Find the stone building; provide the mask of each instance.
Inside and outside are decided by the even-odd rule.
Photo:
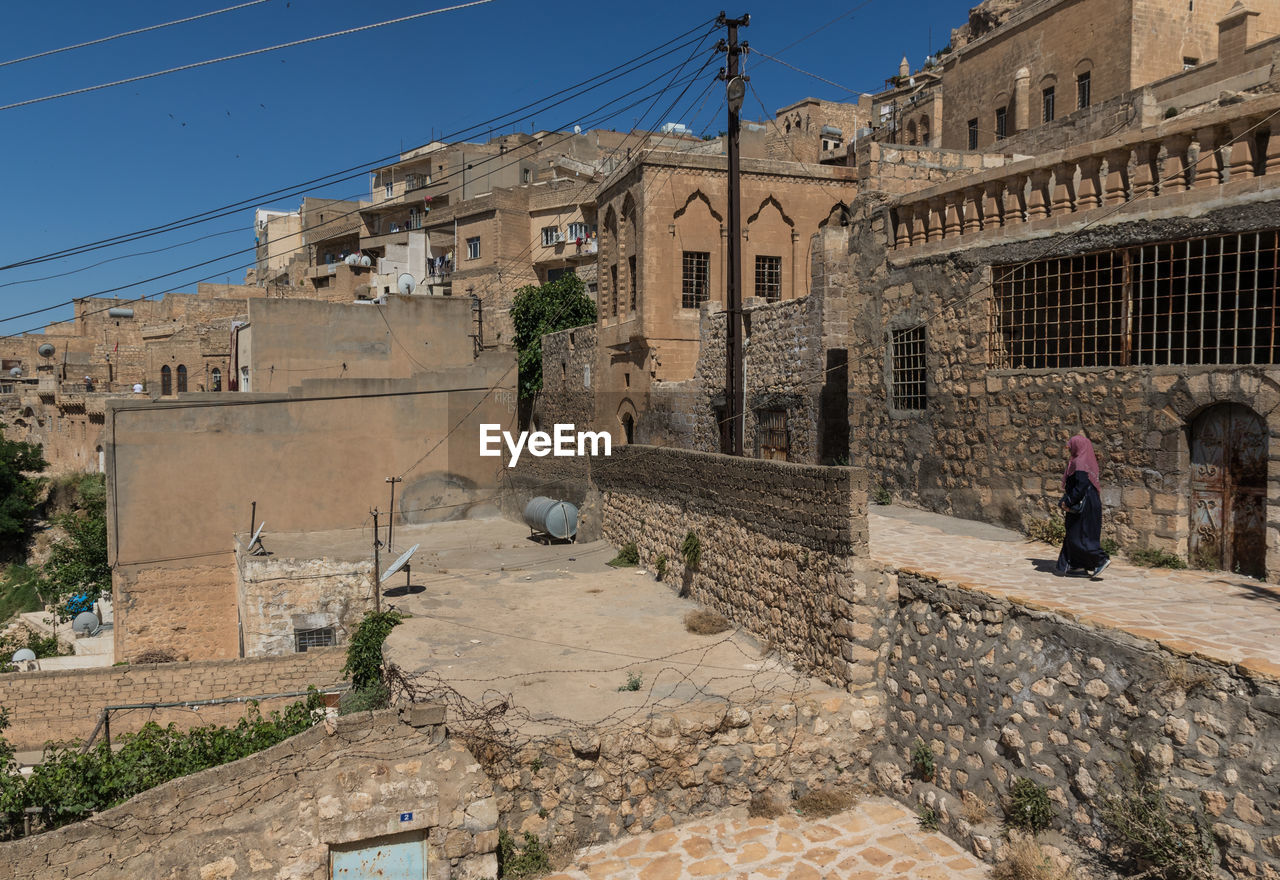
[[[847,261],[853,319],[849,355],[853,459],[902,499],[947,513],[1017,525],[1055,510],[1066,438],[1081,429],[1094,439],[1102,464],[1106,531],[1126,547],[1156,547],[1202,564],[1280,580],[1280,537],[1275,506],[1280,477],[1271,461],[1279,434],[1280,376],[1274,342],[1280,205],[1273,177],[1280,169],[1280,96],[1267,95],[1168,119],[1152,127],[942,182],[895,198],[882,210],[871,192],[857,205]]]
[[[1071,0],[1025,2],[989,31],[973,34],[942,58],[944,105],[940,146],[955,149],[984,149],[1001,140],[1075,114],[1089,114],[1094,107],[1118,100],[1128,105],[1130,92],[1234,53],[1255,41],[1249,36],[1274,35],[1280,28],[1280,5],[1273,0],[1256,0],[1250,10],[1232,0]]]
[[[705,302],[723,302],[726,279],[727,162],[723,156],[656,151],[636,158],[622,169],[598,192],[596,209],[600,224],[598,319],[589,382],[597,403],[591,417],[597,429],[611,431],[619,443],[633,439],[638,413],[648,409],[647,396],[653,382],[691,380],[699,357],[701,312]],[[767,302],[791,300],[808,294],[810,241],[813,234],[832,223],[840,224],[854,191],[855,168],[744,158],[742,162],[742,246],[744,299],[753,295]],[[548,396],[579,381],[553,363],[544,373]]]
[[[475,320],[467,299],[392,296],[384,303],[329,304],[271,299],[252,299],[234,351],[250,389],[234,395],[192,392],[169,399],[111,399],[106,406],[104,435],[117,659],[126,660],[151,647],[189,660],[241,657],[254,640],[243,641],[239,618],[250,607],[238,589],[233,537],[244,530],[256,501],[256,519],[277,533],[358,527],[384,496],[387,475],[401,475],[399,520],[414,522],[464,515],[470,502],[493,493],[501,476],[501,465],[480,457],[477,439],[481,422],[513,426],[515,369],[511,352],[478,351],[471,341]],[[257,618],[279,617],[278,603],[257,604]],[[303,615],[324,609],[304,606],[296,610]],[[331,611],[346,625],[351,616]]]

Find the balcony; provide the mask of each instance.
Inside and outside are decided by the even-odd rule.
[[[889,239],[895,262],[977,244],[982,246],[1067,230],[1115,215],[1120,222],[1154,210],[1188,211],[1194,206],[1272,189],[1280,179],[1280,95],[1269,96],[1185,118],[1173,118],[1159,125],[956,178],[901,197],[891,211]]]

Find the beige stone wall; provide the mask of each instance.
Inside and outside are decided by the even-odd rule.
[[[82,823],[0,845],[0,877],[4,880],[135,880],[142,877],[169,880],[222,880],[247,876],[317,880],[330,877],[331,851],[361,849],[387,842],[424,841],[431,877],[474,880],[496,876],[497,810],[491,785],[469,751],[446,735],[443,724],[408,725],[391,710],[332,719],[271,748],[241,760],[166,783]]]
[[[296,652],[296,633],[325,628],[333,628],[336,645],[345,646],[367,612],[375,610],[372,561],[337,560],[328,558],[298,559],[285,556],[255,556],[247,553],[245,545],[251,536],[243,533],[236,542],[236,582],[237,604],[245,656],[286,655]]]
[[[590,479],[602,496],[603,535],[616,546],[635,543],[644,567],[655,569],[659,555],[667,558],[666,582],[766,639],[827,680],[855,691],[872,686],[883,665],[884,632],[878,609],[893,596],[884,576],[867,562],[865,475],[856,470],[743,459],[649,446],[628,446],[616,449],[608,466],[595,468]],[[687,566],[680,547],[691,530],[701,543],[701,562]]]
[[[515,418],[514,372],[510,356],[491,351],[466,370],[443,369],[406,380],[309,380],[287,395],[194,395],[178,402],[113,401],[107,419],[112,442],[107,447],[109,534],[116,612],[116,656],[128,660],[142,647],[160,647],[195,658],[237,656],[236,593],[231,553],[233,534],[247,528],[250,502],[258,501],[257,520],[280,532],[358,527],[367,517],[369,508],[385,499],[385,477],[403,473],[401,514],[413,521],[465,516],[468,502],[492,494],[503,475],[499,460],[479,457],[479,426],[482,422],[513,426]],[[182,615],[185,601],[210,603],[198,625]]]
[[[325,689],[343,682],[344,649],[330,648],[276,658],[130,665],[101,668],[7,674],[3,676],[4,695],[0,702],[10,713],[11,726],[5,731],[5,739],[18,750],[39,750],[46,741],[87,740],[97,723],[102,709],[109,706],[260,696],[306,690],[310,686]],[[180,708],[111,712],[111,735],[139,730],[148,720],[164,725],[174,723],[183,728],[206,724],[232,724],[246,713],[243,702],[202,707],[197,711]],[[281,708],[299,699],[292,697],[263,701],[262,712]]]

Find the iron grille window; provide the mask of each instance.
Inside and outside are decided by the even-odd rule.
[[[682,297],[682,308],[699,308],[702,303],[709,300],[709,274],[710,256],[709,252],[697,252],[683,251]]]
[[[1271,231],[1200,238],[1040,261],[1021,266],[994,267],[991,365],[997,368],[1051,369],[1142,365],[1275,364],[1279,355],[1275,331],[1280,319],[1280,299],[1277,295],[1280,233]]]
[[[1007,134],[1007,109],[1002,107],[995,110],[995,135],[997,140],[1004,139]]]
[[[1054,87],[1049,87],[1042,90],[1042,96],[1043,122],[1048,123],[1054,121],[1055,115],[1055,91]]]
[[[892,405],[895,409],[913,411],[925,410],[927,401],[926,390],[925,332],[923,325],[891,332],[891,391]]]
[[[542,242],[542,246],[547,247],[554,246],[562,241],[558,227],[552,226],[542,228],[541,232]]]
[[[629,310],[633,313],[637,308],[637,279],[636,275],[637,267],[637,261],[635,256],[628,257],[629,304]]]
[[[978,137],[979,119],[972,119],[968,121],[968,150],[976,150],[978,147]]]
[[[617,264],[613,264],[610,268],[611,276],[611,292],[612,316],[616,318],[619,313],[619,306],[620,294],[618,288],[619,284],[618,279],[618,268]]]
[[[313,648],[332,647],[337,645],[335,627],[325,627],[320,629],[302,630],[295,630],[295,644],[296,652],[303,653]]]
[[[781,299],[782,291],[782,261],[780,256],[757,256],[755,266],[755,295],[770,302],[777,302]]]
[[[1090,105],[1091,101],[1091,72],[1085,72],[1077,75],[1077,87],[1078,109],[1082,109]]]
[[[789,437],[787,427],[786,411],[781,409],[757,410],[757,443],[758,457],[765,459],[787,461],[789,452]]]

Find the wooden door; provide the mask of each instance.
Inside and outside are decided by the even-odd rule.
[[[1237,404],[1218,404],[1198,416],[1192,428],[1191,449],[1192,481],[1190,550],[1193,564],[1213,565],[1226,570],[1257,577],[1265,577],[1266,480],[1269,440],[1264,421],[1250,408]]]

